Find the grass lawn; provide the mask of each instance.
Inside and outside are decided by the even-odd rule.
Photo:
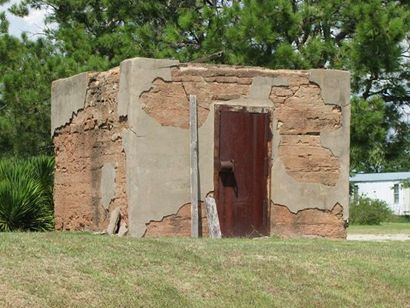
[[[408,307],[410,302],[410,242],[356,242],[323,240],[235,239],[214,240],[170,239],[137,239],[102,236],[80,233],[0,233],[0,307],[182,307],[337,307],[341,306],[358,307],[388,306],[393,307]]]
[[[350,225],[347,230],[348,234],[399,234],[397,233],[406,234],[410,234],[410,223],[393,223],[385,222],[387,223],[383,223],[380,225]]]

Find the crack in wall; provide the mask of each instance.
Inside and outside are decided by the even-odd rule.
[[[186,132],[186,127],[168,126],[149,114],[143,108],[147,95],[158,90],[164,105],[151,97],[158,107],[152,111],[156,116],[174,119],[179,117],[188,119],[187,114],[182,114],[169,99],[163,89],[173,83],[179,88],[177,104],[185,101],[184,112],[188,110],[188,94],[197,95],[199,106],[198,110],[204,122],[199,131],[201,152],[200,162],[201,176],[201,190],[207,191],[213,187],[213,109],[215,104],[224,104],[273,109],[269,96],[274,86],[287,85],[281,90],[293,88],[292,95],[301,90],[300,84],[309,86],[310,71],[298,72],[263,70],[243,68],[222,67],[202,64],[197,66],[183,65],[163,66],[169,69],[161,69],[161,65],[175,62],[165,60],[139,59],[125,60],[121,65],[121,82],[119,86],[117,120],[120,124],[122,136],[111,136],[111,142],[122,142],[121,152],[127,159],[125,168],[127,185],[123,189],[129,193],[130,227],[130,234],[140,236],[147,233],[146,220],[162,217],[162,213],[173,212],[176,207],[189,199],[189,156],[186,152],[189,147],[189,136]],[[335,204],[334,200],[340,201],[347,207],[340,193],[345,182],[339,182],[331,190],[325,185],[314,183],[295,183],[287,173],[281,171],[280,166],[274,165],[271,171],[279,174],[270,188],[280,195],[271,197],[276,203],[287,204],[291,209],[295,210],[316,205],[322,210]],[[303,133],[294,136],[307,136],[319,141],[319,147],[326,149],[335,157],[345,155],[346,145],[336,147],[330,140],[333,135],[305,128]],[[272,123],[277,139],[273,141],[272,149],[274,164],[278,163],[279,154],[275,152],[283,141],[283,136],[279,135],[279,130],[284,129],[284,123],[273,118]],[[110,130],[112,123],[91,117],[89,125],[96,128],[94,132]],[[344,107],[349,105],[343,101],[339,104],[328,104],[329,101],[323,99],[324,105],[334,105],[329,112],[342,112],[341,122],[345,133]],[[70,122],[90,110],[83,101],[83,108],[71,115]],[[55,138],[60,137],[70,127],[66,124],[53,132]],[[110,98],[96,97],[94,104],[98,109],[101,100],[106,100],[107,105],[113,103]],[[306,121],[326,121],[326,117],[308,115]],[[338,127],[338,133],[334,135],[335,142],[339,142],[342,136]],[[87,88],[84,93],[88,97],[95,92]],[[285,197],[289,189],[297,198]],[[174,108],[174,113],[167,111],[163,106]],[[161,183],[162,192],[159,197],[157,187]],[[84,131],[71,131],[73,136]],[[320,86],[318,96],[324,95]],[[296,145],[304,145],[302,138]],[[74,100],[74,94],[72,90],[70,99]],[[102,92],[96,91],[97,97]],[[170,214],[167,219],[177,214]],[[101,155],[98,150],[95,155]],[[166,86],[159,87],[161,83]],[[64,183],[59,183],[65,188]],[[335,154],[334,148],[338,149]]]

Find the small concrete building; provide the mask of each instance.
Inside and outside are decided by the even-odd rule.
[[[359,195],[363,195],[372,199],[378,199],[386,202],[395,215],[403,216],[410,215],[410,188],[408,185],[410,182],[410,172],[390,172],[388,173],[359,173],[351,177],[350,181],[353,185],[353,199],[357,199]]]
[[[191,235],[189,95],[196,95],[198,104],[198,120],[200,204],[200,232],[207,237],[207,213],[202,203],[207,195],[214,195],[223,236],[252,236],[278,234],[288,236],[319,236],[345,239],[345,223],[348,217],[350,90],[350,76],[348,72],[332,70],[272,70],[262,68],[186,63],[170,60],[135,58],[123,61],[119,67],[105,72],[89,72],[53,82],[51,127],[56,157],[54,195],[56,230],[85,230],[102,231],[107,227],[112,210],[119,208],[121,213],[121,224],[127,224],[131,236],[187,236]]]

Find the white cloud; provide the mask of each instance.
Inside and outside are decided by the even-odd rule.
[[[0,7],[0,11],[5,11],[8,19],[10,23],[9,30],[10,34],[16,36],[20,36],[22,32],[27,32],[29,36],[42,34],[41,33],[44,27],[44,19],[46,14],[46,10],[31,10],[28,16],[21,18],[13,15],[7,12],[7,10],[10,6],[19,2],[18,0],[13,0],[8,3]]]
[[[24,22],[29,25],[31,26],[38,27],[40,26],[41,28],[44,24],[44,20],[46,12],[45,10],[32,10],[28,16],[24,17],[23,18]]]

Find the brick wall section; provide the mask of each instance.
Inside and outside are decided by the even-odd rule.
[[[320,143],[320,132],[328,132],[340,128],[341,124],[341,110],[339,106],[333,105],[326,105],[320,95],[320,89],[317,85],[301,80],[301,84],[289,87],[272,87],[270,98],[274,104],[275,108],[274,114],[278,121],[278,127],[281,138],[279,149],[279,156],[285,166],[287,173],[298,181],[308,183],[320,183],[325,185],[334,186],[339,178],[340,172],[340,164],[338,160],[329,149],[323,148]]]
[[[141,95],[142,102],[144,111],[162,125],[183,128],[189,128],[189,105],[187,93],[196,95],[199,103],[198,115],[199,127],[204,123],[208,115],[211,103],[215,101],[226,101],[248,96],[254,77],[258,76],[275,77],[286,76],[289,86],[273,86],[269,98],[273,103],[275,108],[274,115],[278,122],[278,127],[281,138],[279,149],[279,157],[282,161],[288,174],[298,181],[306,183],[318,183],[331,186],[336,185],[340,172],[340,165],[338,160],[329,149],[323,148],[320,143],[320,133],[334,130],[341,127],[341,110],[339,106],[325,104],[320,94],[320,88],[309,81],[308,76],[305,72],[285,71],[270,71],[257,68],[244,69],[235,67],[217,66],[211,66],[198,64],[172,68],[172,81],[165,81],[159,78],[153,81],[153,87]],[[334,237],[345,237],[343,221],[341,211],[323,211],[314,209],[293,214],[285,207],[274,206],[271,214],[273,227],[272,231],[287,234],[313,234]],[[175,214],[164,217],[161,221],[152,221],[147,224],[146,236],[190,235],[190,209],[185,205]]]
[[[271,230],[271,234],[279,234],[286,237],[305,236],[315,236],[333,238],[346,238],[346,234],[345,223],[343,219],[343,208],[338,204],[335,205],[332,210],[307,209],[294,213],[290,212],[286,206],[275,204],[271,205],[271,219],[272,223]]]
[[[252,81],[250,77],[226,76],[218,70],[209,71],[205,72],[200,70],[182,70],[175,67],[172,71],[172,81],[165,81],[161,79],[157,79],[153,81],[153,87],[148,91],[141,95],[143,110],[162,125],[183,128],[189,128],[189,103],[187,93],[192,94],[197,96],[198,106],[198,125],[202,126],[208,115],[210,108],[210,104],[214,101],[221,101],[235,99],[248,95]]]
[[[288,71],[274,71],[257,68],[243,68],[213,65],[189,64],[171,68],[171,81],[166,81],[160,78],[154,80],[151,88],[141,94],[140,99],[144,111],[161,125],[189,129],[189,106],[187,93],[196,95],[199,103],[198,115],[199,127],[207,120],[211,103],[217,101],[227,101],[249,96],[254,77],[285,77],[289,86],[273,86],[269,97],[274,106],[274,117],[277,121],[280,138],[278,153],[288,174],[299,182],[335,186],[340,173],[340,163],[330,150],[323,147],[320,142],[320,132],[328,132],[341,127],[341,108],[335,105],[326,105],[321,96],[319,87],[309,81],[308,72]],[[102,207],[100,192],[101,170],[105,162],[113,162],[116,169],[116,192],[108,210],[120,207],[123,218],[127,221],[127,208],[125,158],[121,136],[122,131],[126,126],[126,122],[118,121],[117,108],[117,98],[119,86],[119,68],[107,72],[90,74],[85,109],[77,113],[69,124],[57,130],[54,137],[56,159],[55,200],[56,229],[68,230],[103,230],[107,225],[109,212]],[[272,232],[290,236],[299,235],[311,235],[344,238],[345,232],[342,207],[338,204],[330,211],[307,209],[292,214],[285,205],[273,204],[271,208]],[[191,236],[190,204],[185,204],[175,213],[165,216],[159,221],[147,221],[145,236]],[[206,212],[202,205],[201,216],[203,234],[207,234]]]
[[[109,219],[109,210],[120,206],[123,219],[127,221],[127,206],[125,168],[125,155],[122,144],[121,132],[126,123],[118,121],[117,111],[117,98],[119,86],[119,68],[106,72],[89,74],[89,85],[86,98],[86,107],[73,117],[70,123],[56,131],[54,137],[56,165],[54,193],[56,230],[101,230],[105,229]],[[107,211],[102,205],[100,192],[101,170],[105,162],[112,162],[116,170],[116,187],[115,196],[112,200]]]
[[[340,165],[337,159],[329,149],[323,148],[320,144],[320,132],[326,132],[341,128],[341,110],[339,106],[325,104],[320,94],[320,88],[315,84],[309,82],[307,75],[302,73],[282,71],[282,75],[287,75],[289,86],[274,86],[271,91],[270,98],[275,107],[275,117],[277,118],[280,135],[288,138],[282,138],[279,148],[279,154],[289,175],[301,182],[310,183],[319,183],[332,186],[336,184],[340,173]],[[208,115],[211,103],[215,101],[225,101],[240,98],[249,95],[251,85],[255,76],[263,76],[276,77],[281,75],[279,70],[275,73],[261,69],[240,69],[233,67],[206,66],[206,69],[198,69],[204,66],[192,65],[172,68],[172,81],[165,81],[159,78],[153,81],[153,87],[141,95],[141,99],[144,111],[162,125],[183,128],[189,128],[189,105],[187,93],[196,95],[199,103],[198,114],[199,127],[204,123]]]
[[[147,228],[144,237],[174,236],[191,236],[191,204],[189,203],[184,205],[178,210],[176,214],[169,215],[164,217],[159,221],[151,221],[146,224]],[[206,212],[204,203],[200,203],[200,210],[201,214],[200,216],[201,232],[204,237],[208,235],[208,229]]]

